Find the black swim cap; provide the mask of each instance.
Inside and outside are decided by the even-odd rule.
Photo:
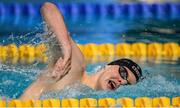
[[[139,65],[136,64],[136,63],[129,59],[119,59],[114,61],[109,63],[108,65],[115,65],[124,66],[128,68],[128,69],[132,71],[132,72],[135,76],[136,77],[136,81],[138,81],[142,75],[142,71]]]

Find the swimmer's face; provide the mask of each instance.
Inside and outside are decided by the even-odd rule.
[[[96,87],[99,90],[115,90],[119,87],[123,85],[130,84],[135,84],[136,82],[136,78],[132,72],[126,67],[124,65],[123,69],[124,67],[125,71],[127,71],[127,79],[123,78],[124,77],[120,75],[119,72],[119,68],[123,68],[117,65],[107,65],[106,67],[99,71],[103,72],[102,73],[98,79],[98,81]]]

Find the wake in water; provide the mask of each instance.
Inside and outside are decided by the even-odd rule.
[[[179,90],[180,92],[180,85],[175,81],[177,80],[172,81],[168,80],[167,79],[166,77],[158,73],[154,74],[154,72],[151,73],[147,74],[148,73],[144,73],[144,76],[146,76],[146,78],[140,82],[134,85],[130,85],[124,86],[119,87],[116,91],[96,91],[84,85],[79,82],[77,82],[64,88],[63,90],[54,92],[48,92],[44,93],[41,97],[41,99],[56,98],[88,98],[101,98],[110,97],[114,98],[129,97],[134,98],[143,96],[142,97],[146,96],[149,97],[158,97],[162,96],[173,97],[178,96],[180,95]],[[97,65],[88,73],[92,74],[92,72],[94,72],[104,66],[102,65]]]
[[[44,93],[41,97],[41,99],[58,98],[79,98],[101,98],[110,97],[114,98],[129,97],[134,98],[143,96],[142,97],[146,96],[149,97],[157,97],[164,96],[171,97],[178,96],[180,95],[179,90],[180,92],[180,87],[177,83],[168,81],[163,76],[159,75],[151,78],[147,78],[147,79],[141,82],[136,85],[123,86],[119,88],[115,91],[96,91],[84,85],[79,82],[77,82],[73,85],[68,86],[62,90],[61,91],[51,92]]]

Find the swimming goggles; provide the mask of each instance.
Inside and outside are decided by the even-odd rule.
[[[127,84],[124,85],[126,85],[130,84],[127,79],[128,77],[128,73],[125,67],[121,66],[120,65],[119,72],[119,73],[122,78],[127,81]]]

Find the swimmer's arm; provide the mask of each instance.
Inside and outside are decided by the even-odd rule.
[[[47,25],[51,32],[52,32],[57,36],[58,40],[61,44],[63,49],[63,53],[65,53],[64,56],[66,56],[66,53],[70,53],[71,51],[71,37],[69,35],[65,24],[64,21],[63,17],[58,9],[54,4],[47,2],[42,6],[41,11],[41,13],[44,19],[47,24]]]
[[[38,79],[33,82],[24,92],[21,96],[20,99],[21,100],[37,99],[39,99],[42,93],[46,91],[48,87],[49,87],[56,82],[55,79],[50,75],[52,74],[48,74],[52,71],[52,68],[49,68],[43,72],[42,73],[38,78]]]
[[[63,54],[63,59],[60,58],[56,63],[56,65],[54,71],[52,73],[57,79],[61,79],[62,77],[68,73],[71,68],[71,63],[72,49],[71,38],[68,33],[67,29],[65,25],[63,17],[58,9],[54,4],[47,2],[42,6],[41,11],[42,15],[50,31],[54,33],[56,35],[59,42],[60,43],[61,43]]]

